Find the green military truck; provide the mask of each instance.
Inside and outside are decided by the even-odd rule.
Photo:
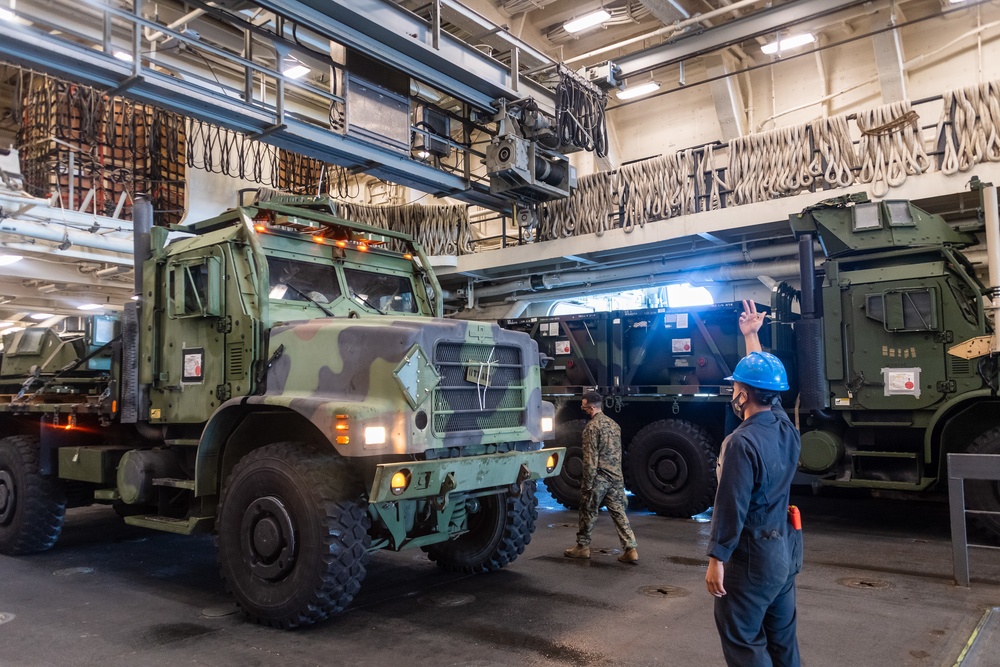
[[[997,355],[989,350],[995,327],[984,306],[984,299],[998,293],[983,286],[962,250],[976,243],[982,222],[959,229],[905,201],[872,202],[862,195],[828,200],[790,217],[791,227],[799,241],[801,291],[781,282],[772,289],[771,325],[762,329],[762,345],[785,361],[792,387],[782,400],[802,433],[801,471],[814,475],[819,486],[865,488],[884,495],[910,495],[941,489],[947,480],[946,455],[950,452],[1000,454],[1000,405]],[[731,303],[691,310],[658,309],[504,321],[504,326],[532,335],[552,361],[542,373],[543,396],[557,403],[557,443],[568,449],[562,474],[545,481],[555,497],[571,508],[579,502],[581,412],[578,399],[585,388],[595,387],[607,396],[607,412],[621,423],[626,451],[626,480],[632,493],[653,510],[666,516],[687,516],[711,506],[715,488],[714,461],[725,432],[731,388],[723,379],[743,353],[737,319],[741,306]],[[1000,538],[1000,484],[968,480],[966,501],[977,524]],[[827,259],[817,268],[813,254],[818,241]]]
[[[560,472],[563,450],[541,448],[553,429],[554,406],[541,400],[538,346],[528,337],[485,323],[442,319],[442,293],[423,250],[407,236],[349,222],[332,215],[328,201],[293,197],[244,207],[181,229],[191,235],[168,242],[168,229],[151,226],[151,209],[146,201],[136,204],[136,298],[119,317],[90,316],[76,332],[33,326],[4,336],[0,373],[0,554],[15,555],[47,550],[57,541],[67,507],[111,503],[128,524],[183,534],[216,532],[222,577],[248,619],[285,629],[309,625],[345,608],[360,588],[372,552],[420,547],[443,568],[471,573],[496,570],[514,561],[530,541],[537,514],[534,482]]]

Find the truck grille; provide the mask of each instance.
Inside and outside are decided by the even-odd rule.
[[[433,417],[434,431],[439,434],[519,427],[524,425],[525,413],[525,397],[521,351],[517,346],[498,346],[460,342],[440,342],[435,351],[435,365],[442,379],[433,393]]]

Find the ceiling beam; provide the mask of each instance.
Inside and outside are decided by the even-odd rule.
[[[850,7],[865,4],[871,0],[797,0],[774,8],[761,10],[744,17],[731,20],[718,26],[685,34],[661,45],[636,52],[613,60],[622,69],[622,76],[626,78],[697,56],[703,55],[752,38],[773,33],[786,27],[835,13]]]

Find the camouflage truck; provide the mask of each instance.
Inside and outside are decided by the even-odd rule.
[[[182,534],[215,532],[222,576],[247,618],[283,629],[309,625],[345,608],[360,588],[372,552],[420,547],[442,568],[470,573],[493,571],[512,563],[530,542],[537,514],[534,482],[560,472],[563,450],[541,448],[553,429],[554,406],[541,400],[538,347],[530,338],[486,323],[442,319],[442,293],[425,254],[410,237],[337,219],[324,201],[301,197],[237,208],[213,219],[182,228],[189,236],[168,240],[168,229],[150,226],[151,210],[146,201],[136,204],[136,298],[119,317],[92,316],[74,331],[32,326],[5,336],[0,371],[0,553],[14,555],[48,550],[58,539],[66,508],[97,503],[112,504],[127,524]]]

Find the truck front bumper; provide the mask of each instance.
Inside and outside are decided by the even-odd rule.
[[[527,481],[547,478],[560,474],[565,456],[565,448],[549,448],[531,452],[519,452],[389,464],[380,464],[377,468],[369,499],[370,504],[427,498],[432,498],[443,506],[449,494],[515,486]]]

